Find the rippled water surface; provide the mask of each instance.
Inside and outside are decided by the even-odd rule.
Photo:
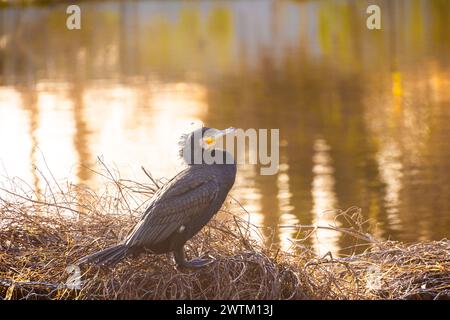
[[[383,30],[370,32],[365,26],[367,2],[361,1],[176,1],[82,2],[82,30],[70,31],[65,28],[65,6],[7,7],[0,9],[0,157],[3,173],[23,178],[37,189],[46,185],[35,166],[45,171],[48,166],[55,176],[97,187],[97,177],[87,167],[95,167],[98,155],[121,170],[122,176],[145,180],[139,166],[143,165],[156,176],[170,177],[180,169],[176,147],[178,136],[193,121],[201,121],[211,127],[280,128],[280,172],[271,176],[260,176],[258,167],[247,165],[241,167],[232,193],[248,210],[254,223],[264,226],[311,224],[328,225],[335,220],[331,209],[359,206],[378,237],[409,241],[448,238],[450,227],[450,1],[381,1]],[[311,240],[319,252],[344,248],[350,243],[344,235],[323,229]],[[275,228],[275,240],[288,247],[293,236],[291,228]]]

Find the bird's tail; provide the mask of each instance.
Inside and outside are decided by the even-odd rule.
[[[125,258],[129,253],[129,249],[125,244],[120,244],[100,251],[84,257],[77,261],[76,264],[91,263],[98,265],[108,266],[112,266],[116,264]]]

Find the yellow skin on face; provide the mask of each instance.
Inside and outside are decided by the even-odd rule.
[[[216,140],[212,137],[206,137],[204,140],[204,142],[208,145],[210,145],[214,143],[215,141]]]

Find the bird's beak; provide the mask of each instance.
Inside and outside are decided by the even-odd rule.
[[[213,132],[208,132],[205,138],[202,139],[202,146],[206,149],[210,149],[218,145],[219,140],[223,143],[225,141],[225,137],[230,135],[234,133],[236,129],[231,127],[223,130],[213,129],[209,129]]]
[[[219,130],[219,131],[216,136],[216,140],[217,139],[221,138],[227,135],[233,134],[236,130],[235,128],[231,127],[228,128],[223,130]]]

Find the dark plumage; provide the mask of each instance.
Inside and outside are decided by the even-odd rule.
[[[151,203],[139,221],[124,241],[115,246],[82,258],[78,263],[90,262],[101,265],[113,265],[131,254],[139,253],[147,249],[157,254],[172,252],[178,265],[185,267],[200,267],[211,262],[211,260],[196,259],[191,261],[185,261],[183,247],[186,242],[201,230],[214,215],[218,212],[235,181],[236,165],[231,155],[227,151],[211,148],[217,140],[235,129],[229,129],[222,131],[203,127],[183,137],[180,146],[180,153],[189,166],[179,173],[153,195]],[[194,154],[199,154],[205,151],[228,162],[224,164],[206,164],[204,160],[197,164],[193,164]]]

